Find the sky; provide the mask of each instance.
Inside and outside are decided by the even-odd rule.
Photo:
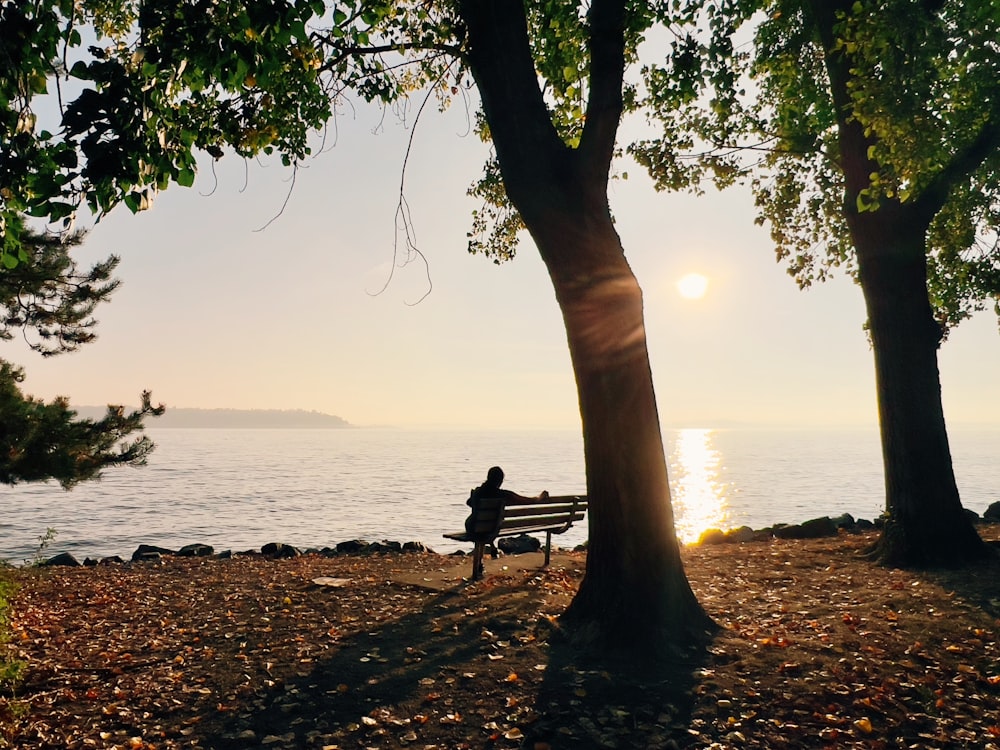
[[[561,317],[545,268],[527,234],[514,261],[499,266],[465,251],[471,213],[478,205],[465,191],[480,173],[487,149],[471,132],[465,108],[425,114],[415,131],[372,108],[361,107],[342,113],[322,148],[294,177],[276,161],[244,162],[234,157],[203,165],[193,189],[174,186],[158,196],[151,210],[133,216],[122,206],[98,223],[76,256],[82,265],[117,253],[122,286],[98,312],[98,340],[75,353],[43,360],[19,343],[8,344],[6,357],[26,368],[25,392],[37,397],[68,396],[74,405],[137,404],[144,388],[169,407],[313,410],[337,415],[358,426],[509,428],[579,428],[577,397]],[[873,426],[877,419],[872,355],[862,329],[865,317],[861,291],[844,275],[802,292],[775,259],[766,228],[755,226],[752,198],[746,188],[695,195],[656,193],[639,166],[622,163],[630,178],[613,183],[609,197],[627,256],[644,292],[646,330],[661,422],[667,427],[775,426],[794,427]],[[1000,342],[995,315],[986,311],[955,330],[939,354],[947,423],[1000,426]],[[394,263],[396,212],[404,159],[412,135],[404,189],[422,261]],[[687,273],[700,273],[710,281],[703,298],[684,299],[675,285]]]

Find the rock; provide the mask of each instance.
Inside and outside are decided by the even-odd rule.
[[[260,551],[262,555],[269,557],[281,559],[297,557],[302,554],[296,547],[282,543],[271,542],[262,546]]]
[[[775,526],[773,533],[776,538],[783,539],[813,539],[838,535],[837,528],[830,517],[820,517],[795,525],[785,525]]]
[[[175,553],[171,550],[153,545],[140,544],[132,555],[131,559],[133,562],[144,561],[158,560],[165,555],[172,555]]]
[[[318,586],[326,587],[341,588],[349,584],[351,579],[342,578],[328,577],[323,576],[312,579],[312,583]]]
[[[384,540],[380,542],[374,542],[368,545],[364,551],[367,553],[398,553],[402,552],[402,545],[398,542]]]
[[[96,567],[99,561],[95,558],[86,557],[83,562],[83,566],[88,567]]]
[[[719,544],[725,541],[725,534],[721,529],[715,528],[705,529],[699,537],[698,542],[699,545],[710,545]]]
[[[855,520],[855,528],[858,530],[871,530],[875,528],[875,524],[871,520],[860,518]]]
[[[833,536],[837,536],[838,532],[838,527],[830,517],[825,516],[806,521],[801,524],[803,538],[817,538]]]
[[[848,513],[845,513],[832,519],[833,524],[838,529],[843,529],[850,530],[854,528],[856,524],[855,520],[852,515]]]
[[[426,547],[422,542],[416,541],[410,541],[402,544],[402,549],[404,552],[425,553],[429,553],[433,554],[433,551]]]
[[[197,543],[193,543],[180,548],[177,553],[178,556],[187,557],[194,557],[211,556],[214,552],[214,548],[208,545]]]
[[[983,519],[992,522],[1000,522],[1000,501],[998,501],[990,504],[982,515]]]
[[[773,536],[778,539],[802,539],[802,533],[801,526],[797,525],[781,524],[777,524],[773,527],[772,532]]]
[[[504,537],[499,540],[497,545],[502,552],[506,554],[520,554],[538,551],[541,547],[541,543],[538,539],[525,534],[512,537]]]
[[[80,566],[80,563],[71,553],[63,552],[52,557],[39,564],[43,566],[66,566],[73,567]]]
[[[338,543],[336,549],[338,554],[358,554],[368,547],[368,542],[361,540],[351,540]]]
[[[99,561],[99,565],[106,566],[104,565],[124,564],[125,561],[118,555],[114,555],[112,556],[104,557]]]
[[[750,527],[744,525],[726,532],[724,541],[731,543],[745,543],[754,541],[756,538],[756,532]]]
[[[966,516],[973,525],[978,524],[982,520],[979,515],[979,514],[972,510],[971,509],[963,508],[964,512]]]

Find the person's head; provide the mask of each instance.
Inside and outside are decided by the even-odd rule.
[[[504,471],[498,466],[494,466],[489,469],[486,482],[486,486],[495,489],[499,489],[504,479]]]

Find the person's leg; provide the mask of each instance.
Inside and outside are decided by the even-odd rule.
[[[482,578],[484,573],[484,567],[483,560],[485,548],[485,544],[482,542],[476,542],[475,544],[473,556],[473,568],[472,579],[477,580]]]

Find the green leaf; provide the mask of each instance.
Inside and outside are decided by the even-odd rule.
[[[185,187],[190,187],[194,184],[196,172],[192,169],[182,169],[178,172],[177,181],[178,185]]]

